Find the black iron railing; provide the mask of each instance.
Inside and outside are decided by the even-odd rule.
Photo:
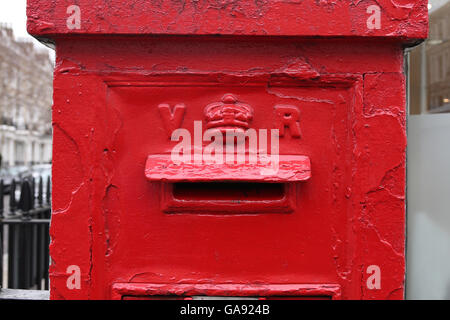
[[[14,180],[7,187],[0,179],[0,287],[12,289],[30,289],[47,290],[49,285],[48,277],[49,257],[49,228],[51,212],[50,198],[51,194],[50,176],[47,178],[45,187],[42,177],[36,180],[30,177],[18,182]]]

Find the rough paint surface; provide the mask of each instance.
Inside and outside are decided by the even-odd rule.
[[[411,39],[426,37],[426,1],[378,1],[384,12],[386,29],[374,32],[363,31],[362,4],[374,4],[369,1],[229,1],[198,1],[162,2],[134,1],[134,7],[123,1],[78,1],[79,6],[88,8],[82,15],[82,29],[69,31],[64,28],[68,1],[28,0],[29,30],[35,35],[53,38],[57,49],[54,89],[53,213],[51,227],[51,299],[119,299],[131,296],[175,294],[246,295],[268,296],[275,295],[320,296],[337,299],[402,299],[404,293],[405,245],[405,81],[403,71],[403,44]],[[299,109],[301,136],[292,136],[288,130],[280,140],[280,155],[308,156],[312,166],[309,180],[285,184],[284,202],[262,192],[259,200],[239,208],[249,212],[234,212],[221,202],[195,200],[204,213],[186,212],[186,200],[177,200],[173,186],[146,179],[145,166],[149,154],[169,154],[174,144],[168,137],[158,105],[185,105],[185,115],[178,118],[181,127],[193,131],[193,121],[204,121],[204,108],[229,93],[252,108],[254,113],[250,128],[278,128],[276,104]],[[366,38],[323,39],[240,36],[236,34],[359,36]],[[81,269],[81,288],[69,290],[67,268],[75,264]],[[374,265],[381,269],[381,287],[372,289],[367,286],[368,267]],[[272,208],[285,214],[268,214],[260,204]],[[228,34],[229,37],[201,37],[197,34]],[[140,36],[109,36],[124,33],[136,34]],[[190,37],[167,36],[163,34],[186,34]],[[380,39],[377,35],[392,36],[394,40]],[[216,212],[227,208],[227,215]]]
[[[195,0],[159,1],[136,0],[132,1],[114,0],[80,0],[76,1],[66,0],[28,0],[28,29],[30,33],[41,36],[76,33],[85,34],[144,34],[251,35],[265,35],[344,36],[420,38],[426,37],[428,17],[427,0],[309,0],[305,1],[297,0],[261,0],[257,1],[237,0]],[[81,11],[81,28],[76,30],[68,30],[65,20],[71,15],[67,13],[67,7],[74,4],[79,6]],[[371,5],[377,5],[381,11],[381,29],[368,30],[366,21],[370,15],[366,9]]]

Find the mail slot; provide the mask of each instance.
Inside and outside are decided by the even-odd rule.
[[[50,283],[52,299],[182,299],[225,297],[255,299],[403,299],[405,267],[405,104],[404,48],[420,42],[427,35],[427,1],[421,1],[248,1],[170,1],[46,1],[28,0],[28,31],[40,40],[56,47],[53,118],[53,180]]]

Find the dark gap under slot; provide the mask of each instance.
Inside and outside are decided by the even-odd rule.
[[[283,199],[285,196],[285,183],[266,183],[244,182],[181,182],[173,184],[173,198],[181,200],[206,200],[229,201],[254,201],[277,200]]]

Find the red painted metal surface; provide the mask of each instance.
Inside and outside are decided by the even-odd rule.
[[[209,295],[277,297],[330,297],[334,299],[402,299],[404,290],[405,166],[405,81],[403,71],[403,47],[427,36],[426,1],[397,0],[348,2],[342,1],[231,1],[187,1],[173,2],[79,0],[80,21],[73,20],[70,1],[28,0],[28,30],[41,39],[54,42],[57,49],[54,88],[53,214],[51,228],[51,299],[119,299],[132,297]],[[201,138],[206,129],[213,127],[225,133],[230,129],[279,130],[280,172],[271,176],[258,177],[255,165],[223,166],[182,165],[171,171],[165,164],[178,141],[170,141],[172,130],[182,128],[191,133],[192,144],[206,147]],[[369,29],[367,9],[371,4],[380,6],[381,29]],[[66,272],[74,264],[81,272],[80,287],[67,285],[76,275]],[[380,282],[373,285],[371,266],[379,267]],[[201,132],[196,132],[195,121],[202,123]]]
[[[28,28],[30,33],[38,35],[71,34],[75,33],[86,34],[159,34],[215,35],[219,34],[230,35],[256,35],[279,36],[289,35],[320,36],[344,36],[420,38],[427,36],[427,1],[419,0],[340,1],[336,0],[280,1],[269,0],[255,1],[216,1],[212,0],[198,1],[154,1],[138,0],[134,1],[112,0],[80,0],[76,1],[66,0],[28,0]],[[381,20],[382,28],[373,30],[367,30],[367,8],[371,5],[378,5],[382,10]],[[81,10],[82,21],[80,29],[67,29],[66,20],[70,15],[67,10],[70,5],[78,5]]]

